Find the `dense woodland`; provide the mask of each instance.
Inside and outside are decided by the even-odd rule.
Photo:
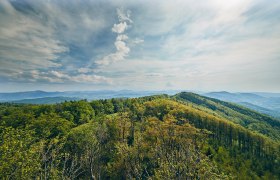
[[[50,105],[25,105],[4,103],[0,104],[0,179],[270,179],[280,179],[280,121],[270,117],[234,104],[200,96],[192,93],[180,93],[173,96],[161,95],[138,98],[97,100],[89,102],[85,100],[73,101]]]

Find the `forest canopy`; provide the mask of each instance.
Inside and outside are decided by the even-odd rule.
[[[191,93],[180,93],[173,96],[162,95],[125,99],[112,99],[96,100],[89,102],[85,100],[67,102],[49,105],[25,105],[4,103],[0,104],[0,135],[1,139],[0,150],[0,179],[7,179],[157,179],[280,179],[280,155],[279,150],[280,124],[278,120],[237,105],[201,96]]]

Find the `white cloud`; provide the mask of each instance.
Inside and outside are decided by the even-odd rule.
[[[131,11],[129,10],[126,11],[126,13],[124,9],[117,8],[117,14],[120,22],[129,21],[127,22],[132,23],[134,22],[130,19]]]
[[[123,34],[119,35],[118,35],[116,39],[118,41],[124,41],[129,39],[127,35]]]
[[[123,41],[117,41],[115,42],[115,46],[116,48],[118,53],[124,55],[122,56],[126,56],[129,52],[131,50],[127,47],[125,42]]]
[[[130,51],[129,47],[126,46],[125,42],[121,41],[116,41],[115,44],[115,46],[117,50],[115,53],[112,53],[106,56],[102,59],[94,62],[99,65],[110,65],[108,64],[113,63],[119,61],[124,60],[126,56],[128,56],[129,51]]]
[[[85,74],[69,75],[65,73],[57,71],[50,71],[49,73],[45,74],[44,73],[44,77],[48,76],[49,75],[53,75],[57,81],[58,82],[68,82],[85,83],[102,83],[106,84],[107,83],[111,83],[111,81],[110,79],[103,76],[101,76],[93,74]]]
[[[108,55],[99,60],[97,60],[96,59],[95,64],[100,65],[108,65],[111,63],[112,63],[123,60],[129,55],[130,49],[127,45],[125,41],[126,41],[130,38],[126,35],[121,33],[124,33],[128,26],[128,25],[126,22],[132,23],[132,20],[130,18],[130,11],[127,11],[125,14],[124,10],[118,9],[117,8],[117,13],[120,23],[118,24],[114,24],[112,30],[114,32],[118,34],[114,43],[115,49],[116,47],[116,51],[115,53],[111,53]]]
[[[128,47],[124,41],[116,40],[114,44],[116,48],[117,51],[114,53],[112,53],[106,56],[102,59],[95,62],[96,64],[101,65],[110,65],[108,64],[113,63],[119,61],[124,60],[127,55],[128,57],[129,51],[130,53],[130,48]]]
[[[58,2],[50,1],[37,1],[31,0],[27,2],[11,1],[5,0],[1,0],[0,5],[1,9],[0,14],[0,70],[5,69],[6,73],[0,73],[7,77],[10,72],[18,72],[30,70],[43,70],[60,68],[65,69],[75,66],[83,60],[69,56],[77,53],[72,51],[70,55],[71,47],[75,46],[75,50],[81,48],[85,52],[90,52],[92,48],[92,39],[95,40],[105,27],[108,28],[111,24],[112,17],[104,12],[107,8],[97,8],[95,3],[80,3],[73,1],[62,1]],[[92,54],[97,54],[96,49]],[[84,9],[83,12],[79,10]],[[92,55],[88,53],[90,57]]]
[[[93,75],[80,74],[80,75],[75,76],[71,77],[71,79],[69,80],[79,83],[99,83],[110,84],[113,82],[110,79],[103,76]]]
[[[280,64],[279,58],[280,30],[279,18],[280,2],[268,3],[264,0],[237,0],[230,2],[219,0],[190,0],[148,1],[129,2],[119,1],[88,1],[84,3],[73,1],[62,0],[58,3],[53,1],[41,1],[29,0],[25,7],[17,8],[10,4],[18,1],[2,0],[0,4],[1,8],[0,17],[0,80],[6,78],[12,81],[22,82],[27,81],[39,82],[74,83],[80,82],[87,83],[114,81],[120,88],[166,88],[166,82],[171,82],[174,88],[212,88],[219,87],[224,88],[247,87],[246,83],[254,87],[270,87],[279,88],[280,72],[277,68]],[[230,86],[231,82],[237,83]],[[132,9],[133,15],[128,9]]]
[[[118,24],[114,24],[113,28],[112,29],[113,32],[119,33],[119,34],[124,32],[127,28],[127,26],[126,22],[122,22]]]
[[[50,71],[50,74],[53,75],[58,78],[63,79],[70,79],[70,76],[61,72],[57,71],[52,71],[54,70]]]
[[[38,82],[59,83],[78,83],[99,84],[112,84],[112,80],[109,78],[102,76],[94,74],[86,74],[80,73],[82,74],[71,75],[61,71],[56,71],[52,70],[47,72],[42,72],[35,70],[31,70],[33,71],[28,71],[16,73],[11,76],[10,78],[15,82],[19,82],[23,80],[29,82]]]
[[[22,63],[26,65],[24,66],[17,67],[22,69],[37,68],[45,68],[61,66],[56,61],[60,53],[64,53],[68,51],[68,48],[60,41],[55,37],[54,30],[49,26],[45,26],[44,23],[35,19],[25,15],[14,8],[8,1],[5,0],[0,2],[0,7],[1,5],[5,12],[0,13],[0,47],[1,45],[0,54],[0,64],[5,63],[2,61],[10,61],[10,66],[5,68],[10,68],[12,71],[14,66],[17,66]]]
[[[87,73],[92,72],[92,69],[88,68],[79,68],[78,71],[80,73]]]

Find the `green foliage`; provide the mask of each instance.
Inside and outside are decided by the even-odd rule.
[[[30,123],[29,128],[33,130],[35,130],[37,136],[41,138],[49,138],[47,139],[53,138],[57,136],[63,136],[68,133],[71,128],[75,126],[74,125],[71,121],[67,121],[66,119],[62,118],[56,114],[55,113],[51,113],[49,114],[43,114],[40,116],[35,120]]]
[[[13,127],[16,128],[20,127],[24,127],[30,123],[34,118],[34,115],[30,113],[24,113],[21,109],[15,108],[17,109],[13,109],[10,113],[8,109],[5,116],[1,118],[1,125],[9,127]],[[10,120],[12,119],[13,121]]]
[[[72,101],[70,102],[66,102],[61,105],[63,107],[59,107],[59,109],[57,109],[58,112],[63,111],[67,111],[72,114],[74,123],[78,125],[86,123],[93,119],[94,115],[94,111],[89,103],[85,101]]]
[[[206,111],[217,116],[220,116],[230,121],[240,125],[253,131],[264,135],[274,140],[279,141],[280,137],[280,122],[273,118],[266,115],[261,114],[247,108],[231,103],[226,102],[211,98],[200,96],[196,94],[192,93],[188,93],[182,92],[172,97],[175,99],[191,105],[196,108],[201,110]]]
[[[34,105],[0,104],[0,133],[1,137],[0,152],[0,179],[7,179],[280,179],[280,148],[279,144],[280,130],[280,124],[272,118],[233,104],[224,102],[190,93],[181,93],[171,97],[165,95],[151,96],[139,98],[123,99],[95,100],[91,102],[84,101],[73,101],[52,105]]]
[[[27,179],[34,178],[39,175],[40,167],[40,157],[38,151],[40,146],[36,142],[34,137],[34,133],[31,131],[17,129],[11,128],[5,128],[1,127],[1,132],[0,136],[2,141],[0,148],[0,179]]]

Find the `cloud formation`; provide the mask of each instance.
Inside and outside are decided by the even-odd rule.
[[[52,28],[44,25],[42,21],[38,21],[34,18],[29,17],[23,13],[18,11],[9,1],[4,0],[0,2],[0,6],[2,10],[0,12],[0,53],[0,69],[4,68],[8,68],[16,70],[19,63],[24,64],[21,68],[25,69],[36,68],[42,68],[57,67],[62,65],[55,61],[60,54],[68,51],[68,47],[67,47],[59,40],[55,36],[55,34]],[[5,64],[5,61],[8,61],[10,67],[1,66]]]
[[[118,33],[122,33],[127,29],[127,25],[126,22],[122,22],[118,24],[114,24],[113,28],[112,29],[113,32]]]
[[[114,24],[112,28],[112,32],[114,32],[118,34],[114,43],[116,50],[116,52],[112,53],[111,53],[108,55],[99,60],[95,61],[96,64],[101,65],[108,65],[111,63],[112,63],[123,60],[127,57],[130,51],[130,49],[127,45],[127,42],[125,42],[129,39],[127,35],[123,34],[128,27],[129,25],[130,24],[134,22],[130,19],[130,11],[128,10],[126,11],[122,9],[117,8],[117,13],[119,22],[118,24]]]
[[[0,90],[13,90],[12,87],[21,86],[25,83],[32,83],[32,87],[36,87],[40,83],[44,83],[46,87],[61,87],[70,90],[84,84],[83,88],[88,89],[100,88],[105,89],[164,89],[168,88],[179,89],[214,90],[249,91],[280,91],[280,60],[280,1],[274,0],[269,1],[238,0],[230,2],[219,0],[193,0],[141,1],[96,1],[86,0],[82,3],[78,1],[66,0],[54,1],[32,0],[1,0],[0,6],[0,83],[7,85]],[[8,86],[11,82],[19,85]]]
[[[33,70],[29,72],[22,72],[14,74],[13,74],[11,78],[15,78],[14,79],[15,82],[19,82],[24,81],[36,83],[60,83],[58,84],[65,83],[76,83],[97,84],[102,84],[104,85],[113,83],[112,82],[112,80],[103,76],[93,74],[89,74],[81,73],[74,75],[70,75],[63,72],[59,71],[52,70],[47,72],[41,72],[37,70]]]

